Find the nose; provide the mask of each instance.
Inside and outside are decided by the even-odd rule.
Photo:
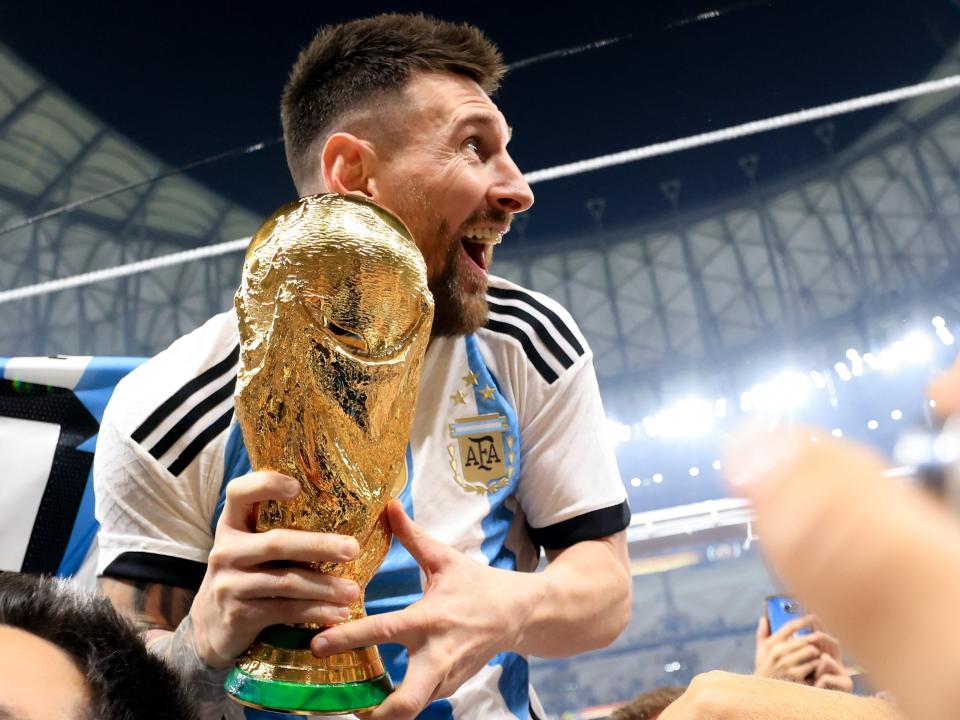
[[[529,185],[515,163],[509,155],[505,154],[502,160],[497,167],[497,175],[495,181],[490,187],[489,198],[491,204],[501,209],[515,214],[528,210],[534,202],[534,195]]]

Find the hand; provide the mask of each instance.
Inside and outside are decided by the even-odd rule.
[[[852,693],[853,689],[853,679],[841,661],[836,658],[825,651],[820,657],[815,673],[814,687]]]
[[[262,629],[272,624],[308,622],[326,624],[341,622],[349,616],[348,604],[359,596],[359,587],[351,581],[296,567],[272,567],[275,562],[348,561],[360,551],[355,538],[332,534],[274,528],[264,533],[251,532],[250,519],[256,503],[271,500],[291,500],[299,494],[301,485],[295,480],[279,473],[263,471],[236,478],[227,485],[225,506],[218,523],[204,578],[190,609],[193,637],[198,656],[211,668],[228,667],[246,650]]]
[[[801,683],[805,683],[807,677],[816,670],[822,652],[816,641],[816,634],[796,635],[801,629],[812,626],[815,620],[815,616],[809,615],[787,622],[771,635],[767,618],[763,617],[759,621],[756,633],[755,656],[755,675]]]
[[[405,609],[348,622],[326,630],[314,638],[311,648],[315,655],[322,656],[358,647],[388,642],[403,644],[408,649],[409,663],[405,678],[399,688],[368,716],[369,720],[404,720],[413,718],[432,700],[450,695],[498,653],[516,647],[526,619],[536,603],[537,578],[533,575],[500,570],[480,564],[431,537],[405,514],[400,503],[395,501],[387,507],[388,517],[396,538],[411,554],[426,575],[426,583],[423,598]]]

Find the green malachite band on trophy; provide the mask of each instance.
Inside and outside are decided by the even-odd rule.
[[[387,674],[361,682],[337,684],[313,685],[255,678],[235,667],[228,676],[224,686],[231,695],[244,704],[267,710],[291,713],[347,713],[371,708],[382,703],[393,690],[393,684]]]

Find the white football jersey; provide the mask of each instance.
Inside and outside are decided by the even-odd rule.
[[[625,529],[630,514],[613,452],[604,438],[605,419],[588,346],[569,314],[552,299],[491,276],[487,297],[491,311],[486,326],[470,336],[434,338],[427,349],[407,457],[408,482],[401,497],[406,511],[433,536],[478,561],[501,569],[533,571],[538,563],[540,547],[559,550],[580,541],[604,537]],[[119,384],[104,416],[94,461],[97,516],[101,524],[99,574],[197,589],[202,579],[228,481],[251,470],[233,408],[233,392],[238,366],[238,331],[233,311],[216,316],[131,373]],[[486,720],[545,716],[530,688],[526,658],[503,652],[449,698],[435,702],[419,717]],[[365,591],[369,614],[401,609],[420,598],[425,580],[411,556],[395,541],[384,563]],[[406,668],[406,649],[388,644],[381,649],[394,682],[401,682]]]

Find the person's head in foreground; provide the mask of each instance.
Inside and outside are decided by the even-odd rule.
[[[656,720],[665,709],[684,693],[685,687],[669,686],[653,689],[639,694],[629,702],[619,708],[610,716],[610,720]]]
[[[191,720],[194,716],[174,674],[163,662],[148,652],[131,626],[118,615],[106,599],[84,593],[60,579],[8,573],[0,576],[0,720]]]
[[[435,297],[434,335],[469,334],[483,325],[487,314],[485,291],[494,246],[509,229],[513,215],[532,206],[533,193],[506,149],[512,132],[490,96],[497,88],[505,69],[499,51],[477,28],[421,16],[391,14],[358,20],[322,29],[298,57],[283,93],[281,111],[287,161],[300,196],[326,192],[361,195],[392,211],[408,226],[427,263],[430,290]]]

